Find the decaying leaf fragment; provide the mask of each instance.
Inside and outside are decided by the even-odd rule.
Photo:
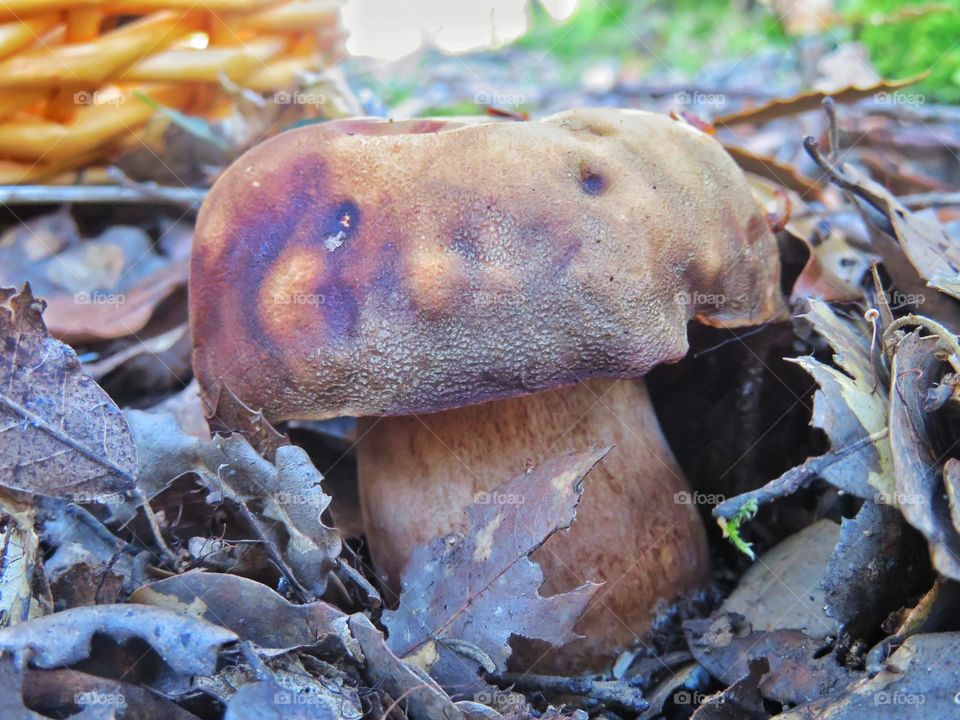
[[[147,495],[152,497],[174,479],[186,473],[194,473],[209,492],[208,502],[214,505],[224,500],[237,504],[262,540],[278,548],[294,576],[290,581],[302,584],[307,594],[316,597],[323,593],[328,573],[334,566],[342,546],[338,531],[325,525],[321,517],[331,501],[320,486],[323,478],[302,448],[292,445],[278,448],[274,464],[261,457],[245,439],[238,435],[216,436],[208,440],[187,434],[171,413],[152,413],[130,410],[127,415],[140,452],[140,481]]]
[[[42,316],[44,302],[34,299],[28,284],[19,294],[9,288],[0,288],[0,336],[4,340],[0,353],[0,486],[36,494],[96,501],[134,488],[137,464],[136,449],[123,414],[92,378],[83,373],[72,349],[48,335]]]
[[[943,574],[955,580],[960,579],[960,528],[954,526],[942,475],[943,459],[933,443],[932,420],[923,407],[928,389],[940,381],[944,373],[937,355],[939,340],[934,336],[921,337],[919,329],[908,335],[898,343],[891,372],[893,380],[890,408],[890,439],[893,455],[898,503],[904,516],[928,541],[934,567]]]
[[[492,496],[511,500],[474,504],[466,509],[469,525],[466,535],[450,534],[415,550],[404,576],[399,609],[385,612],[383,619],[390,632],[388,645],[399,656],[417,662],[442,684],[475,681],[477,668],[504,671],[511,651],[508,642],[511,635],[538,638],[559,646],[578,638],[572,628],[598,586],[590,582],[564,594],[542,597],[537,590],[543,581],[542,570],[528,556],[556,532],[571,525],[583,490],[583,478],[610,448],[574,453],[550,460],[502,485]]]
[[[151,645],[173,671],[187,675],[206,675],[214,672],[220,647],[237,640],[235,633],[201,619],[185,617],[169,610],[137,605],[102,605],[70,609],[7,628],[0,628],[0,650],[16,654],[26,653],[32,665],[42,668],[67,667],[89,656],[94,634],[106,634],[118,642],[137,637]]]
[[[836,367],[829,366],[809,356],[792,360],[812,375],[821,388],[815,393],[812,425],[825,431],[831,442],[831,452],[826,455],[812,458],[761,488],[727,500],[714,508],[714,516],[723,519],[731,518],[750,501],[764,503],[793,492],[819,476],[842,491],[861,498],[895,505],[897,500],[889,441],[887,435],[888,398],[887,379],[882,367],[873,362],[874,337],[868,325],[861,321],[840,318],[826,303],[811,299],[809,312],[805,316],[812,326],[833,348]]]
[[[927,720],[948,720],[957,716],[958,702],[958,679],[960,675],[960,657],[956,651],[960,644],[960,634],[952,632],[926,634],[908,638],[890,658],[880,672],[870,677],[864,677],[851,684],[838,696],[789,710],[777,717],[787,720],[861,720],[865,718],[887,719],[921,717]]]
[[[156,606],[206,620],[236,632],[240,639],[251,641],[264,651],[276,654],[300,648],[309,648],[339,657],[358,657],[360,651],[346,629],[347,615],[322,600],[300,605],[291,603],[262,583],[235,575],[192,571],[145,585],[132,594],[129,602]]]

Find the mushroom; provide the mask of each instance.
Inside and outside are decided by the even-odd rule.
[[[353,120],[314,125],[281,134],[246,153],[216,182],[199,215],[192,261],[190,295],[194,366],[208,413],[227,390],[271,421],[358,416],[360,490],[373,560],[394,588],[415,545],[464,526],[463,508],[534,462],[597,442],[617,446],[589,477],[573,529],[552,537],[535,554],[545,571],[544,595],[590,581],[606,582],[576,628],[587,637],[539,661],[538,668],[594,669],[649,630],[654,606],[699,586],[708,578],[704,530],[696,508],[682,501],[688,486],[662,435],[641,378],[658,363],[678,361],[687,351],[686,325],[692,318],[721,328],[763,323],[783,316],[776,243],[739,170],[713,138],[679,121],[640,111],[593,109],[564,112],[537,122],[476,124]],[[519,642],[521,663],[530,666],[541,657],[532,640]]]

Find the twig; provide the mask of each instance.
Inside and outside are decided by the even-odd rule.
[[[874,443],[887,435],[889,431],[885,428],[836,451],[829,452],[821,456],[810,458],[802,464],[793,468],[774,480],[755,490],[738,495],[723,502],[715,507],[712,512],[715,518],[729,520],[736,516],[745,505],[754,500],[762,505],[780,497],[792,494],[804,487],[825,470],[840,460],[866,446]]]
[[[537,691],[554,694],[567,694],[579,696],[592,700],[601,705],[615,705],[632,712],[644,712],[650,705],[642,696],[641,690],[628,681],[604,681],[581,677],[574,677],[513,673],[507,673],[502,675],[489,678],[502,685],[523,691]]]
[[[9,205],[58,204],[67,203],[164,203],[190,207],[198,206],[206,196],[207,190],[203,188],[170,188],[150,183],[130,186],[110,185],[69,185],[61,186],[27,185],[20,186],[0,185],[0,204]]]
[[[836,163],[839,155],[839,135],[837,123],[836,107],[836,103],[833,98],[828,96],[822,102],[823,108],[827,117],[828,125],[828,130],[829,150],[828,157],[831,163]]]
[[[279,550],[266,534],[259,520],[247,506],[245,502],[237,500],[237,504],[241,514],[257,534],[259,540],[265,547],[269,556],[284,577],[289,583],[301,602],[310,602],[316,599],[299,581],[292,570],[284,560]]]
[[[178,566],[178,561],[177,557],[171,550],[163,538],[159,524],[146,496],[141,489],[138,488],[133,491],[133,495],[138,504],[138,507],[144,512],[151,534],[156,545],[165,564],[175,570]]]

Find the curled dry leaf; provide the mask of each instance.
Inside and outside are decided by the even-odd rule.
[[[758,154],[743,146],[724,143],[724,148],[744,171],[777,183],[787,189],[797,193],[801,199],[810,200],[816,200],[821,198],[822,190],[817,181],[802,174],[793,166],[786,164],[771,156]]]
[[[399,659],[388,647],[380,631],[363,614],[354,614],[348,619],[350,630],[360,645],[364,659],[362,670],[365,679],[370,686],[381,690],[404,707],[411,720],[466,720],[465,715],[435,681],[412,664]]]
[[[896,503],[890,446],[887,436],[888,397],[886,379],[881,368],[874,363],[871,331],[865,322],[841,318],[825,303],[810,299],[810,311],[804,316],[833,349],[836,367],[829,366],[811,357],[804,357],[793,360],[813,376],[821,388],[815,393],[812,425],[825,431],[830,440],[832,449],[827,455],[807,459],[804,464],[790,470],[758,490],[748,492],[723,502],[714,509],[715,518],[729,519],[753,500],[764,503],[794,492],[818,476],[843,491],[861,498]]]
[[[137,718],[162,718],[166,720],[199,720],[197,716],[171,701],[143,686],[81,672],[71,668],[50,670],[26,669],[23,692],[25,700],[30,707],[38,708],[48,715],[56,717],[78,705],[88,711],[103,710],[116,710],[118,719]],[[11,715],[1,715],[6,720],[20,717]],[[70,718],[79,718],[78,714]]]
[[[120,410],[92,378],[83,373],[73,349],[49,336],[42,318],[43,302],[34,299],[28,285],[19,294],[8,288],[0,289],[0,334],[4,342],[0,358],[0,485],[34,494],[95,500],[133,489],[137,465],[136,449],[127,424]]]
[[[171,413],[152,413],[130,410],[127,415],[139,449],[141,484],[148,496],[154,496],[174,479],[186,473],[195,473],[210,493],[209,502],[230,501],[250,511],[247,517],[262,540],[279,548],[283,559],[295,575],[294,581],[302,584],[312,596],[318,596],[324,592],[327,574],[334,566],[342,548],[338,532],[323,523],[321,516],[330,504],[330,499],[321,488],[322,475],[315,468],[304,450],[296,446],[284,446],[277,450],[275,464],[260,456],[246,440],[238,435],[216,436],[207,440],[186,433]]]
[[[291,603],[264,584],[240,576],[193,571],[154,582],[137,589],[130,598],[130,602],[155,606],[200,618],[234,631],[240,639],[250,641],[267,653],[281,653],[300,648],[310,648],[337,658],[345,656],[356,660],[359,656],[359,649],[346,627],[347,614],[322,601],[299,605]]]
[[[758,106],[742,109],[714,119],[713,124],[718,127],[744,123],[759,124],[805,112],[821,109],[823,101],[826,97],[831,97],[836,103],[848,103],[874,97],[878,92],[898,89],[916,83],[922,77],[914,77],[896,81],[883,81],[861,86],[851,85],[839,90],[828,92],[806,92],[789,98],[772,100]]]
[[[824,597],[824,612],[839,623],[840,630],[855,638],[868,636],[879,628],[881,622],[904,602],[913,588],[903,579],[916,577],[915,569],[917,546],[914,535],[907,532],[906,523],[896,507],[865,501],[853,519],[842,518],[838,540],[820,581]]]
[[[42,612],[41,606],[34,602],[34,582],[39,560],[39,539],[35,526],[36,511],[32,498],[23,494],[0,491],[0,569],[0,625],[16,624]]]
[[[584,476],[611,448],[585,450],[549,460],[503,484],[493,495],[515,500],[507,503],[477,503],[467,508],[468,528],[466,535],[455,533],[436,539],[414,551],[403,577],[399,609],[385,612],[382,620],[389,630],[389,648],[400,657],[413,658],[444,685],[475,682],[478,667],[504,672],[510,654],[509,637],[517,635],[563,645],[579,637],[572,629],[598,586],[590,582],[565,593],[542,598],[538,590],[543,581],[542,568],[528,557],[554,533],[572,524],[583,489]]]
[[[956,718],[960,683],[960,633],[947,632],[921,635],[910,638],[889,658],[883,668],[875,675],[857,680],[844,690],[841,695],[792,709],[778,716],[784,720],[861,720],[866,717],[881,720],[921,717],[925,720],[946,720]]]
[[[343,712],[343,700],[334,694],[314,688],[304,689],[287,688],[273,680],[269,679],[246,684],[240,687],[227,704],[224,720],[261,720],[266,717],[275,720],[347,720],[351,715]],[[352,715],[355,720],[358,715]]]
[[[68,667],[90,656],[92,636],[103,633],[118,642],[138,637],[151,646],[173,671],[185,675],[208,675],[214,672],[220,647],[238,640],[235,633],[200,619],[185,617],[178,613],[153,607],[121,604],[74,608],[6,628],[0,628],[0,650],[15,654],[23,654],[33,666],[41,668]]]
[[[763,676],[770,670],[769,662],[764,658],[751,660],[748,664],[748,674],[735,682],[722,692],[708,697],[692,716],[691,720],[765,720],[770,717],[763,703],[763,697],[759,690],[759,685]]]
[[[937,337],[921,337],[918,330],[904,337],[897,346],[892,369],[893,385],[890,406],[890,437],[896,481],[896,493],[901,511],[908,522],[923,534],[929,543],[933,565],[938,571],[955,580],[960,579],[960,530],[953,524],[941,473],[943,458],[933,446],[932,419],[925,409],[924,404],[928,390],[942,379],[944,371],[937,356],[939,341]]]
[[[45,319],[51,335],[73,344],[125,337],[144,329],[159,304],[187,283],[187,258],[165,256],[154,251],[152,237],[137,227],[119,225],[111,227],[95,238],[82,239],[69,213],[58,212],[34,220],[29,232],[8,231],[0,250],[0,285],[14,285],[27,281],[48,303]]]
[[[791,302],[796,302],[804,298],[814,298],[826,301],[858,301],[863,298],[862,281],[870,269],[871,263],[880,260],[879,256],[865,252],[851,244],[843,222],[832,222],[825,228],[822,221],[814,215],[792,220],[785,229],[806,246],[809,253],[808,261],[795,282],[791,294]]]
[[[809,702],[834,694],[847,685],[855,675],[838,663],[832,654],[823,652],[830,644],[816,640],[797,630],[780,629],[771,631],[755,631],[741,616],[724,612],[704,620],[687,621],[684,625],[689,646],[696,659],[710,674],[728,684],[732,684],[749,672],[749,661],[765,657],[771,666],[760,685],[764,697],[780,702],[799,703]]]

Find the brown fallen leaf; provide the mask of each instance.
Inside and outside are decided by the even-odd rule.
[[[836,103],[849,103],[872,97],[878,92],[895,90],[915,83],[924,78],[925,74],[897,81],[882,81],[877,83],[861,86],[852,85],[830,93],[820,92],[812,92],[802,93],[789,98],[778,98],[754,107],[745,108],[714,119],[713,124],[719,127],[746,123],[759,124],[780,118],[820,109],[825,98],[831,96]]]
[[[55,717],[76,705],[89,710],[117,709],[119,718],[162,718],[166,720],[198,720],[198,716],[145,687],[127,682],[97,676],[71,669],[37,670],[28,668],[25,674],[23,693],[27,705]],[[12,720],[15,716],[1,715]],[[80,715],[70,715],[74,719]]]
[[[893,469],[887,430],[888,401],[887,382],[882,369],[873,362],[873,338],[870,328],[861,320],[840,318],[827,304],[811,299],[809,312],[804,316],[814,330],[828,342],[833,350],[836,367],[829,366],[809,356],[792,360],[813,376],[820,386],[814,397],[812,425],[825,431],[831,442],[831,451],[823,456],[813,457],[760,488],[726,500],[714,509],[713,514],[721,521],[730,519],[754,499],[762,504],[793,493],[819,476],[845,493],[870,500],[896,505]]]
[[[752,660],[748,663],[748,674],[738,680],[722,692],[709,696],[694,713],[691,720],[765,720],[771,716],[765,709],[759,687],[762,678],[771,668],[765,657]]]
[[[599,585],[588,582],[566,593],[544,597],[537,592],[544,579],[540,566],[528,557],[554,533],[572,524],[583,489],[583,477],[608,452],[609,448],[582,451],[552,459],[502,485],[491,495],[515,500],[511,502],[477,503],[467,508],[468,534],[452,533],[415,550],[404,574],[399,608],[383,613],[383,621],[390,632],[388,644],[393,653],[421,665],[444,686],[475,682],[477,669],[504,672],[510,654],[509,637],[517,635],[563,645],[579,637],[572,628]]]
[[[137,464],[136,450],[127,424],[120,410],[92,378],[83,373],[73,349],[48,335],[42,316],[44,302],[34,299],[27,284],[19,294],[9,288],[0,289],[0,334],[5,342],[0,355],[0,437],[0,485],[29,493],[96,501],[134,489]]]
[[[220,648],[237,640],[235,633],[200,619],[185,617],[179,613],[148,606],[118,604],[74,608],[6,628],[0,628],[0,650],[28,658],[32,666],[45,669],[70,666],[90,656],[92,639],[95,634],[107,635],[117,642],[136,637],[150,645],[173,671],[185,675],[208,675],[214,673]]]
[[[939,340],[935,337],[921,337],[919,329],[903,338],[897,346],[892,369],[893,385],[890,404],[890,438],[896,482],[896,492],[900,509],[907,521],[928,540],[933,566],[943,574],[955,580],[960,579],[960,530],[953,525],[941,475],[943,459],[933,445],[932,419],[924,408],[924,399],[929,388],[940,380],[945,372],[937,356]]]
[[[380,689],[401,705],[412,720],[467,720],[463,713],[437,683],[415,665],[399,659],[389,648],[382,635],[364,614],[353,614],[348,621],[351,632],[360,645],[364,659],[362,670],[365,679],[371,687]]]
[[[802,174],[794,167],[781,162],[772,156],[758,154],[745,147],[728,143],[723,143],[724,148],[744,171],[767,179],[795,192],[804,200],[813,200],[820,199],[822,195],[822,190],[817,181]]]
[[[277,449],[275,464],[265,460],[241,435],[215,436],[209,441],[186,433],[171,413],[151,413],[129,410],[127,416],[139,450],[139,483],[148,498],[153,498],[173,480],[187,473],[195,473],[208,492],[208,503],[215,504],[225,500],[235,505],[263,542],[280,553],[275,561],[288,567],[292,574],[288,579],[311,599],[324,593],[328,572],[334,568],[342,546],[339,533],[323,523],[321,516],[331,502],[321,487],[322,477],[301,447],[289,445]]]
[[[302,690],[287,688],[272,679],[268,679],[242,685],[227,703],[224,720],[260,720],[267,717],[273,720],[339,720],[346,717],[342,711],[343,701],[330,691]]]
[[[780,702],[799,703],[810,702],[836,693],[857,676],[838,663],[833,654],[821,652],[830,645],[823,640],[815,640],[798,630],[755,631],[740,615],[720,613],[711,618],[684,622],[689,648],[699,663],[713,676],[728,684],[733,684],[749,672],[749,661],[766,657],[771,667],[759,686],[764,697]]]
[[[960,633],[944,632],[916,636],[908,639],[886,662],[877,674],[860,679],[848,686],[840,695],[789,710],[777,717],[786,720],[861,720],[868,717],[877,720],[892,720],[904,718],[923,718],[927,720],[946,720],[956,718],[958,710],[958,678],[960,674]]]
[[[347,614],[322,601],[299,605],[292,604],[264,584],[240,576],[193,571],[154,582],[140,588],[131,595],[129,602],[154,606],[200,618],[234,631],[240,639],[252,642],[265,652],[280,653],[304,647],[338,657],[358,658],[361,653],[346,628]]]
[[[170,231],[169,244],[176,243],[169,256],[158,253],[150,236],[140,228],[121,225],[110,227],[98,237],[83,240],[69,213],[58,212],[38,219],[26,230],[12,230],[4,235],[0,247],[0,285],[19,285],[29,281],[35,292],[47,301],[46,323],[52,336],[72,344],[125,337],[142,331],[152,317],[157,306],[179,289],[185,288],[187,279],[187,259],[182,252],[184,229],[176,225]]]
[[[852,245],[842,223],[830,222],[829,227],[813,214],[803,218],[790,220],[786,228],[787,232],[805,245],[809,253],[808,261],[794,283],[790,300],[795,303],[804,298],[815,298],[820,300],[849,302],[862,300],[863,294],[861,284],[872,263],[880,260],[879,256],[868,253]]]

